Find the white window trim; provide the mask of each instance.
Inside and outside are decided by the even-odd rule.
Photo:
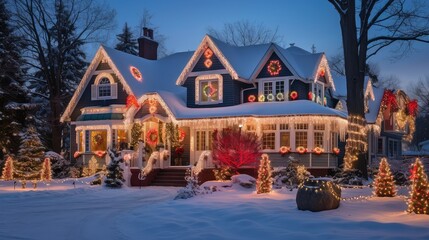
[[[263,149],[261,150],[265,151],[276,152],[279,147],[277,146],[279,141],[279,135],[280,137],[279,130],[279,124],[272,124],[275,125],[276,127],[276,129],[272,130],[263,130],[262,125],[262,123],[260,128],[261,130],[261,144]],[[264,148],[263,147],[263,134],[265,133],[274,133],[274,149]],[[270,125],[272,125],[271,124],[267,124]]]
[[[117,91],[117,83],[115,83],[115,82],[112,75],[111,74],[107,72],[103,72],[98,75],[97,76],[95,80],[93,85],[91,87],[91,100],[100,100],[117,99],[118,94]],[[107,78],[110,82],[110,96],[99,96],[99,86],[102,86],[98,83],[105,78]]]
[[[376,143],[376,145],[375,154],[379,156],[382,155],[387,155],[386,142],[386,138],[384,137],[378,137]],[[382,139],[382,153],[379,153],[378,150],[378,140],[381,139]]]
[[[195,80],[195,104],[202,105],[207,105],[223,103],[223,79],[222,75],[218,74],[209,74],[207,75],[202,75],[198,76]],[[200,100],[200,82],[203,81],[210,81],[208,80],[213,80],[218,81],[218,94],[219,100],[217,101],[210,101],[206,102]]]
[[[313,97],[315,102],[321,105],[324,105],[325,88],[325,84],[322,82],[318,81],[312,84],[312,94],[316,97]],[[318,91],[320,87],[321,89],[321,98],[319,103],[317,100],[317,89]]]
[[[276,91],[276,82],[284,81],[284,90],[283,94],[284,96],[284,100],[282,101],[288,101],[289,97],[289,82],[291,78],[279,77],[278,78],[258,79],[258,97],[262,95],[266,95],[264,93],[264,84],[267,82],[272,82],[273,91],[274,97],[274,101],[271,102],[278,102],[277,97],[276,99],[276,94],[274,94]]]

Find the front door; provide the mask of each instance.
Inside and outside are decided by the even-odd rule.
[[[212,150],[212,135],[213,131],[209,130],[196,130],[195,133],[195,155],[194,160],[195,158],[195,163],[198,161],[203,151],[210,150]],[[207,167],[212,167],[210,166],[204,166]]]

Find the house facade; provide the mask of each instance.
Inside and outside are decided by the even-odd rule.
[[[100,165],[110,162],[105,149],[110,148],[121,150],[126,155],[127,165],[138,170],[145,166],[154,154],[165,152],[164,157],[155,163],[154,168],[178,168],[199,163],[203,169],[213,169],[217,162],[209,157],[212,146],[212,135],[215,130],[234,128],[255,133],[261,138],[263,152],[269,154],[273,166],[286,166],[290,155],[294,157],[312,171],[321,173],[339,166],[344,148],[340,146],[345,139],[347,127],[347,111],[344,96],[337,90],[325,53],[311,53],[295,46],[283,48],[273,43],[241,47],[231,46],[206,34],[196,51],[178,53],[156,60],[156,45],[149,31],[145,31],[145,36],[139,39],[139,56],[133,56],[101,45],[61,119],[71,125],[71,151],[77,160],[86,163],[94,157]],[[367,118],[374,117],[368,120],[372,133],[369,148],[378,147],[379,136],[384,137],[383,144],[389,152],[390,138],[399,138],[397,149],[401,148],[403,135],[394,133],[392,137],[380,123],[385,120],[383,101],[368,80],[367,98],[369,109]],[[405,106],[410,101],[406,98]]]

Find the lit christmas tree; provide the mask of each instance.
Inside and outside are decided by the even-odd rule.
[[[429,214],[429,187],[428,178],[424,171],[423,164],[418,157],[415,162],[412,166],[411,174],[410,178],[412,182],[410,196],[408,200],[408,212],[412,213],[413,212],[419,214]]]
[[[396,194],[395,182],[388,163],[386,158],[382,158],[379,167],[378,173],[375,180],[374,184],[375,188],[374,193],[377,197],[394,197]]]
[[[44,181],[51,181],[52,179],[51,162],[49,158],[45,158],[45,159],[42,166],[41,176],[41,180]]]
[[[118,156],[113,152],[109,149],[108,152],[111,159],[111,161],[108,166],[107,169],[107,173],[105,181],[104,181],[107,187],[114,188],[120,188],[125,180],[126,179],[123,179],[123,170],[119,165],[122,161],[123,163],[123,159],[120,155]]]
[[[260,162],[258,173],[258,178],[256,183],[257,193],[257,194],[264,193],[268,193],[270,192],[272,187],[271,168],[271,164],[267,154],[263,154],[261,159]]]
[[[98,168],[98,164],[97,159],[93,156],[88,163],[88,167],[85,167],[84,166],[82,175],[85,176],[91,176],[95,174],[97,172]]]
[[[30,126],[20,135],[21,139],[21,143],[20,148],[18,154],[18,160],[15,164],[15,172],[16,176],[20,179],[30,180],[39,179],[40,175],[40,166],[41,160],[44,155],[44,148],[39,137],[39,135],[34,127]]]
[[[13,173],[14,169],[13,164],[13,159],[9,156],[6,161],[2,173],[2,179],[5,180],[13,180]]]

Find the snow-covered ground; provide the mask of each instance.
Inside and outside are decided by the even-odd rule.
[[[386,198],[371,198],[367,200],[342,201],[339,209],[315,213],[297,210],[295,199],[296,192],[284,189],[276,190],[269,194],[256,194],[254,189],[246,189],[236,184],[221,191],[184,200],[173,200],[178,189],[173,187],[156,187],[109,189],[98,186],[90,186],[78,180],[75,189],[71,180],[62,182],[55,182],[47,186],[41,183],[36,190],[31,189],[31,184],[27,184],[28,188],[23,190],[17,184],[17,189],[13,190],[13,182],[0,182],[0,239],[89,239],[93,240],[118,239],[429,239],[429,215],[418,215],[405,213],[406,205],[404,197]],[[347,189],[343,190],[343,197],[371,195],[371,189]],[[408,189],[401,189],[399,194],[407,194]]]

